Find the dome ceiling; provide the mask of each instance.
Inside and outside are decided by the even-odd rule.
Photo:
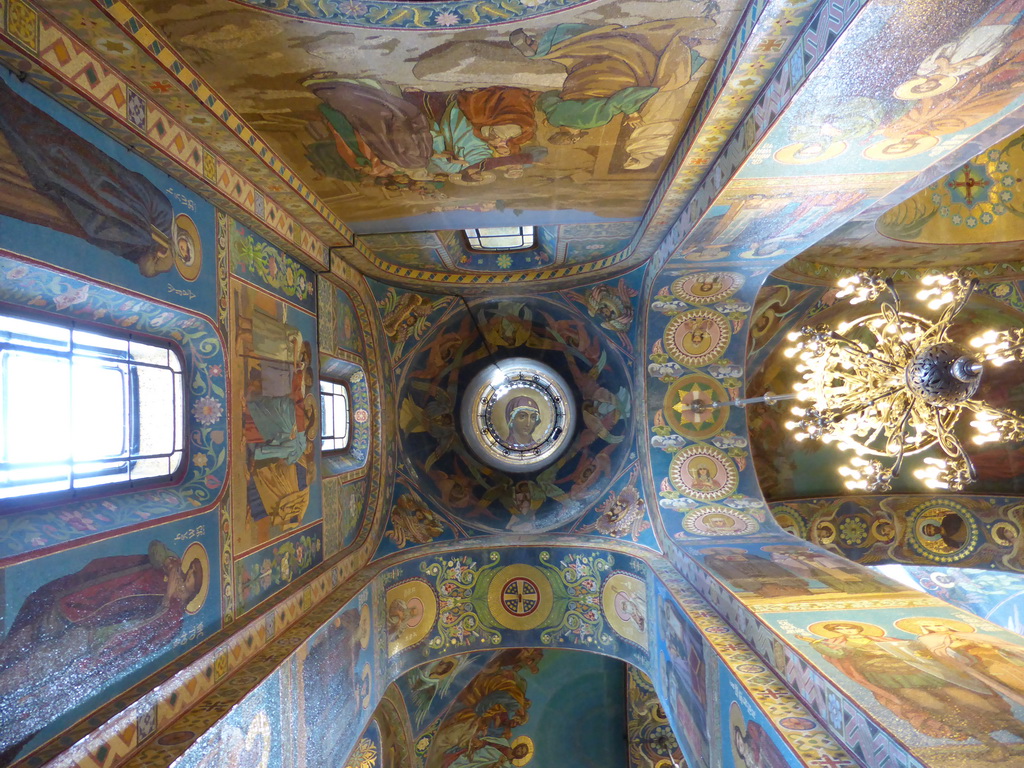
[[[803,284],[833,286],[837,278],[857,270],[876,268],[894,272],[900,279],[915,279],[921,269],[955,269],[967,266],[983,276],[1012,276],[1024,272],[1020,244],[1015,242],[997,243],[943,243],[935,244],[897,241],[878,232],[875,218],[852,220],[840,227],[830,235],[775,271],[775,276]]]
[[[565,301],[545,296],[459,303],[427,333],[399,367],[397,397],[404,466],[417,481],[422,494],[470,530],[488,532],[552,530],[580,517],[601,497],[634,456],[630,368],[622,348],[608,341],[608,332],[583,313],[569,307]],[[470,385],[477,376],[489,379],[496,365],[503,366],[515,358],[549,367],[565,384],[577,416],[569,420],[565,449],[533,471],[502,470],[477,447],[479,440],[468,440],[461,410],[469,412],[471,434],[479,402],[462,402],[480,391]],[[499,438],[526,447],[526,460],[553,420],[551,400],[537,392],[527,393],[522,382],[510,394],[490,405],[497,406],[490,418]],[[517,439],[518,417],[529,418],[537,411],[534,421],[521,427],[524,437]]]

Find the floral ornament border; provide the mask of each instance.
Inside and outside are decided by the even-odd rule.
[[[239,615],[247,612],[321,563],[324,555],[322,530],[315,526],[278,542],[271,546],[234,561],[235,586],[237,591],[236,604]]]
[[[423,573],[434,578],[439,605],[436,633],[423,650],[425,656],[431,650],[452,649],[456,647],[471,647],[475,641],[483,645],[499,645],[503,638],[501,631],[502,625],[491,617],[485,606],[486,587],[491,579],[480,579],[484,575],[493,576],[500,562],[500,553],[491,551],[488,555],[490,563],[479,567],[471,555],[460,555],[419,564]]]
[[[224,489],[228,462],[225,354],[223,341],[210,319],[126,290],[117,290],[0,249],[0,301],[23,307],[36,308],[71,319],[78,319],[167,339],[178,344],[184,360],[186,437],[183,477],[175,486],[123,493],[81,501],[73,501],[40,510],[24,510],[0,517],[0,558],[13,557],[86,537],[99,535],[175,513],[200,510],[215,505]]]
[[[553,619],[542,625],[540,640],[545,645],[557,646],[566,642],[573,645],[610,646],[613,642],[612,636],[605,631],[605,619],[601,604],[601,597],[604,581],[602,574],[611,570],[615,560],[611,554],[606,555],[570,553],[562,557],[557,566],[550,564],[551,554],[547,551],[540,551],[538,567],[548,572],[554,594],[554,603],[560,610],[552,612]]]
[[[278,292],[282,297],[301,302],[307,311],[315,312],[317,308],[313,304],[316,282],[313,272],[238,222],[230,219],[232,225],[228,225],[228,247],[233,274],[244,279],[258,278],[264,285]],[[225,214],[218,212],[218,218],[230,218]]]
[[[498,3],[487,0],[457,0],[445,2],[365,2],[361,0],[324,0],[318,3],[311,3],[300,0],[287,0],[276,4],[273,13],[304,19],[346,26],[382,29],[448,29],[481,27],[543,16],[594,2],[596,0],[508,0]],[[239,3],[260,10],[268,11],[265,0],[234,0]]]

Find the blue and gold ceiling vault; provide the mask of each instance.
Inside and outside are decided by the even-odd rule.
[[[825,486],[824,460],[789,452],[769,414],[692,406],[735,397],[777,377],[776,340],[796,323],[831,312],[827,283],[854,264],[896,268],[901,279],[935,266],[971,265],[986,281],[978,322],[1021,312],[1017,246],[980,247],[974,234],[1012,214],[1024,79],[1021,0],[660,2],[647,0],[293,3],[11,0],[0,1],[4,110],[0,120],[0,238],[4,306],[175,340],[187,354],[187,471],[164,486],[0,513],[0,757],[19,766],[261,765],[539,765],[564,753],[545,740],[543,665],[564,665],[561,689],[625,661],[648,675],[687,766],[1008,766],[1024,756],[1020,639],[972,614],[873,574],[850,560],[1020,568],[1015,451],[993,452],[991,486],[977,497],[847,497]],[[551,475],[499,476],[463,451],[454,419],[465,378],[501,354],[531,354],[557,367],[580,393],[581,427]],[[353,394],[353,444],[333,457],[318,450],[317,374],[348,381]],[[542,228],[538,248],[490,261],[462,250],[458,229],[522,223]],[[198,592],[179,595],[184,561],[203,569]],[[127,225],[138,251],[113,242],[99,223]],[[271,397],[282,428],[268,435],[265,397]],[[993,381],[1015,397],[1013,375]],[[140,600],[152,580],[160,599]]]

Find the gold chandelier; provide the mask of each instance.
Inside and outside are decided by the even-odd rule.
[[[797,419],[786,424],[798,440],[816,439],[854,454],[847,465],[839,468],[849,489],[876,492],[889,491],[892,478],[898,476],[905,456],[922,452],[938,444],[945,456],[924,458],[925,467],[913,473],[930,487],[960,490],[976,479],[975,469],[954,429],[964,411],[973,413],[974,443],[1024,439],[1024,417],[1014,411],[995,408],[975,398],[985,365],[1000,366],[1013,360],[1024,361],[1024,329],[986,332],[970,341],[970,350],[950,340],[948,334],[958,314],[963,310],[979,281],[963,273],[926,276],[917,298],[927,303],[927,309],[942,312],[933,320],[901,310],[900,298],[891,280],[871,270],[840,280],[838,298],[847,298],[851,305],[880,300],[878,311],[838,325],[835,330],[825,323],[789,334],[788,339],[795,344],[784,352],[796,360],[801,380],[794,386],[797,403],[791,410]],[[794,396],[770,395],[753,399],[773,402]]]

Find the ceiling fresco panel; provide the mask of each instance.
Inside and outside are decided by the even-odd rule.
[[[59,71],[79,88],[96,89],[96,78],[88,72],[86,57],[101,60],[97,66],[106,78],[116,77],[131,82],[133,94],[128,100],[128,116],[137,128],[152,133],[155,119],[139,113],[157,110],[170,125],[159,144],[164,152],[170,152],[175,132],[198,139],[213,149],[216,158],[234,174],[258,181],[259,187],[282,199],[282,206],[321,232],[333,232],[328,237],[350,241],[351,231],[306,189],[297,175],[240,121],[232,109],[191,69],[191,63],[172,49],[131,5],[117,0],[104,4],[105,16],[86,0],[54,0],[46,2],[44,10],[27,2],[23,5],[38,16],[40,31],[38,45],[15,38],[22,48],[40,56],[47,68]],[[201,171],[217,185],[225,186],[222,169],[214,176],[205,165],[208,161],[200,157]],[[117,99],[91,92],[92,97],[117,107]]]
[[[1024,239],[1024,226],[1021,222],[1020,184],[1024,173],[1024,135],[1018,134],[976,156],[946,177],[935,182],[881,216],[876,225],[880,233],[894,239],[924,243],[973,243],[1012,242]]]
[[[328,23],[311,22],[223,1],[168,4],[144,0],[136,6],[232,108],[357,233],[521,223],[577,223],[639,217],[686,118],[703,89],[743,6],[740,2],[630,2],[548,3],[544,15],[502,19],[498,26],[480,14],[478,26],[463,28],[484,3],[455,3],[435,12],[431,3],[414,5],[403,15],[399,3],[343,3],[338,7],[366,11],[361,17],[340,13]],[[359,26],[375,16],[378,29]]]
[[[1012,277],[1024,270],[1021,247],[1017,242],[994,243],[935,243],[899,242],[880,234],[873,217],[868,220],[858,219],[843,225],[826,238],[808,249],[776,271],[776,276],[811,285],[833,285],[841,277],[862,269],[883,269],[892,272],[897,280],[916,280],[925,270],[969,267],[980,277]]]

